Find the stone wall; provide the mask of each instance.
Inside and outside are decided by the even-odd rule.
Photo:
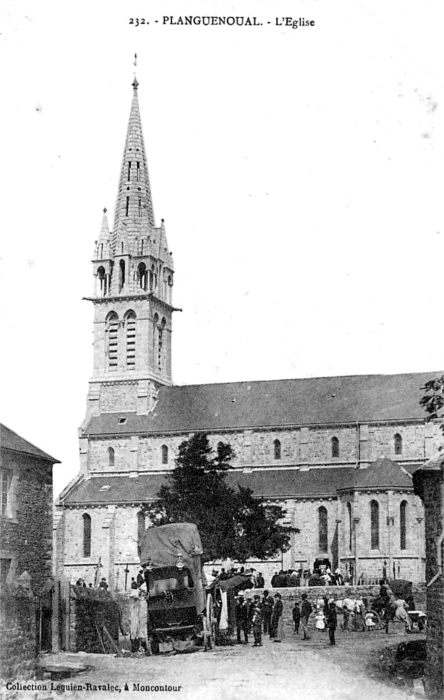
[[[355,466],[358,462],[370,463],[383,455],[400,464],[424,460],[430,451],[438,448],[440,436],[438,425],[420,423],[414,424],[382,424],[366,426],[354,426],[296,427],[289,429],[235,430],[210,433],[209,438],[213,449],[220,440],[230,444],[237,455],[233,462],[233,467],[268,467],[314,465],[325,466]],[[136,462],[140,469],[157,469],[162,467],[160,456],[160,445],[165,444],[169,451],[169,466],[173,465],[181,442],[189,438],[188,434],[182,433],[162,436],[141,437],[138,441],[138,456]],[[131,438],[115,438],[116,446],[111,438],[89,439],[89,468],[93,470],[106,471],[108,467],[108,460],[104,458],[104,451],[111,445],[120,452],[114,471],[126,471],[131,461]],[[110,383],[108,388],[104,385],[101,391],[104,396],[107,390],[117,403],[105,407],[108,411],[125,410],[135,410],[128,397],[135,396],[136,390],[130,383],[119,386]],[[395,433],[402,436],[402,455],[395,454],[394,439]],[[339,457],[333,457],[331,441],[334,436],[339,440]],[[281,443],[281,458],[275,459],[274,442],[277,438]]]
[[[71,586],[69,594],[69,637],[68,650],[72,652],[84,651],[90,653],[115,653],[104,631],[104,625],[117,646],[119,637],[119,624],[120,616],[119,607],[109,592],[99,589],[93,589]]]
[[[5,680],[25,680],[34,677],[37,639],[36,638],[35,610],[33,597],[22,592],[15,592],[3,590],[0,596],[0,660],[1,678]]]

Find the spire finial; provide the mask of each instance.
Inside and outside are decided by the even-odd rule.
[[[138,87],[139,83],[137,80],[135,73],[134,75],[134,79],[132,85],[134,89],[134,91],[136,91]]]
[[[108,208],[104,207],[103,212],[105,215],[107,213],[107,209]]]

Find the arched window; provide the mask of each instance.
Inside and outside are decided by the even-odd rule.
[[[321,506],[318,510],[318,522],[319,544],[319,550],[322,552],[328,552],[328,515],[326,507]]]
[[[108,466],[113,467],[115,466],[115,450],[111,447],[109,447],[108,450]]]
[[[378,501],[372,500],[370,504],[371,535],[371,549],[379,549],[379,506]]]
[[[145,533],[145,514],[140,511],[137,514],[137,537],[138,553],[140,557],[142,541],[144,537]]]
[[[101,296],[105,296],[106,294],[106,279],[105,270],[103,266],[100,266],[97,270],[97,276],[98,284],[97,295]]]
[[[119,321],[118,316],[115,312],[111,312],[107,319],[107,345],[108,367],[109,370],[117,370],[118,360],[118,337]]]
[[[339,447],[339,441],[337,437],[333,437],[331,440],[331,450],[332,458],[339,458],[340,454]]]
[[[277,460],[281,459],[281,442],[277,439],[275,439],[273,445],[274,443],[274,459]]]
[[[83,517],[83,557],[91,557],[91,518],[88,514],[84,514]]]
[[[403,550],[407,549],[407,501],[401,501],[400,510],[400,549]]]
[[[162,464],[168,464],[168,448],[166,445],[162,445],[161,450],[162,460]]]
[[[125,317],[126,333],[126,362],[127,368],[131,369],[135,369],[136,359],[136,316],[133,311],[129,311]]]
[[[145,263],[141,262],[138,267],[138,273],[139,287],[144,290],[146,291],[147,289],[147,271]],[[142,248],[143,246],[143,239],[142,241]]]
[[[120,270],[119,287],[119,291],[121,291],[125,285],[125,261],[121,259],[119,264]],[[123,247],[123,242],[122,244],[122,249]]]
[[[397,433],[394,437],[394,451],[395,455],[401,455],[403,450],[402,440],[402,436],[401,435]]]
[[[352,512],[351,505],[348,501],[347,505],[348,525],[348,538],[349,542],[348,543],[349,549],[351,552],[352,548],[352,537],[353,533],[352,528]]]

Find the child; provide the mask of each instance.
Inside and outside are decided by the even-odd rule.
[[[297,603],[296,601],[294,607],[292,611],[292,615],[294,623],[294,634],[298,634],[299,632],[299,628],[300,624],[301,614],[298,601]]]
[[[374,613],[370,611],[367,611],[365,615],[365,627],[366,631],[372,631],[375,627],[375,620]]]
[[[325,616],[323,612],[320,608],[318,608],[315,615],[315,621],[316,629],[323,631],[325,630]]]

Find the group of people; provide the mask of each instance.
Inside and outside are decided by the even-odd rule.
[[[344,576],[339,568],[333,572],[329,566],[321,569],[307,569],[299,568],[298,570],[294,569],[290,569],[286,571],[282,570],[275,572],[271,580],[271,584],[272,588],[294,587],[320,585],[318,586],[344,585],[345,581]]]
[[[252,601],[242,593],[237,596],[236,611],[237,643],[249,643],[248,635],[251,629],[253,633],[254,647],[262,646],[262,634],[268,634],[273,642],[281,643],[285,636],[282,598],[280,593],[276,593],[274,597],[270,595],[268,590],[264,590],[262,600],[259,594],[255,594]],[[301,628],[304,640],[309,640],[308,630],[309,618],[314,611],[306,593],[301,596],[301,604],[295,603],[292,612],[295,634],[299,634]],[[334,601],[325,601],[325,610],[323,626],[328,628],[330,644],[335,645],[335,632],[337,625],[337,613]]]
[[[283,616],[283,605],[280,593],[277,593],[275,597],[270,596],[269,591],[265,590],[262,597],[258,594],[254,595],[253,600],[251,600],[242,593],[237,596],[236,607],[236,616],[237,638],[238,643],[242,643],[242,634],[244,638],[243,643],[248,644],[248,635],[251,629],[253,633],[254,642],[253,646],[262,646],[262,634],[268,634],[273,641],[277,642],[281,642],[284,637]]]
[[[90,588],[90,589],[94,588],[93,584],[91,582],[87,585],[84,579],[83,578],[79,578],[76,582],[76,586],[86,588]],[[106,583],[106,578],[103,577],[100,582],[98,588],[105,590],[108,590],[109,587],[107,581]]]

